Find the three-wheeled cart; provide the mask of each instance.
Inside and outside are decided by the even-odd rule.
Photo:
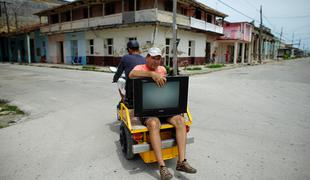
[[[141,124],[139,118],[133,116],[132,110],[127,108],[124,103],[121,103],[121,107],[118,111],[121,123],[120,128],[120,142],[122,149],[122,151],[126,159],[131,160],[129,159],[134,159],[138,153],[145,163],[149,163],[156,162],[156,158],[154,153],[152,150],[149,137],[149,133],[147,127]],[[162,124],[160,130],[160,134],[162,142],[162,151],[163,159],[165,160],[174,158],[178,156],[178,150],[175,137],[175,130],[172,125],[167,123],[168,124]],[[187,113],[183,114],[186,120],[185,122],[186,128],[186,132],[188,133],[190,129],[192,122],[192,118],[190,113],[187,108]],[[187,135],[187,139],[186,143],[189,144],[194,142],[194,138]]]

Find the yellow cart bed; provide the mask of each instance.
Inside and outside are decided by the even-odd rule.
[[[133,109],[128,109],[124,103],[120,103],[120,107],[118,110],[118,117],[121,122],[120,129],[120,141],[123,153],[126,159],[131,159],[135,158],[138,153],[145,163],[149,163],[156,162],[156,158],[154,153],[150,144],[149,135],[147,127],[141,124],[139,118],[133,116]],[[170,124],[162,124],[160,130],[160,134],[162,141],[162,151],[163,159],[165,160],[174,158],[178,156],[178,149],[176,144],[175,135],[175,131],[174,127]],[[185,119],[185,124],[188,133],[190,127],[192,123],[192,118],[188,108],[187,109],[187,113],[182,114]],[[187,136],[187,144],[194,143],[194,137]]]

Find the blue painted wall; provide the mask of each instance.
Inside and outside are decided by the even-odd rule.
[[[84,65],[86,65],[86,48],[85,37],[85,33],[83,32],[78,32],[74,33],[67,33],[65,37],[65,40],[64,45],[66,57],[65,58],[65,63],[67,64],[71,64],[74,59],[78,59],[81,60],[81,64]],[[74,41],[72,40],[77,40],[78,53],[78,57],[74,56],[72,50],[72,45],[71,41]]]
[[[26,33],[18,35],[9,37],[8,36],[8,40],[4,43],[7,44],[7,48],[3,46],[5,52],[7,53],[9,58],[9,62],[23,62],[28,63],[28,56],[27,49],[28,51],[27,44],[27,35]],[[31,33],[33,37],[34,44],[33,48],[34,56],[34,58],[30,60],[33,62],[40,62],[41,58],[47,51],[43,49],[42,42],[46,40],[46,47],[47,45],[47,37],[42,35],[39,30],[36,30],[31,32]],[[39,54],[35,51],[40,49],[40,53]],[[1,54],[0,59],[2,55]]]
[[[72,54],[71,51],[71,44],[70,42],[72,41],[68,40],[65,40],[64,42],[64,46],[63,44],[65,51],[65,64],[71,64],[73,59],[71,58],[73,58],[71,54]]]
[[[42,56],[43,56],[42,51],[43,46],[42,45],[42,38],[40,34],[40,31],[38,30],[37,29],[34,33],[34,43],[35,53],[35,57],[34,61],[37,63],[39,63]],[[39,54],[37,51],[38,49],[40,52]]]
[[[1,50],[1,55],[0,59],[1,57],[1,62],[9,62],[8,47],[8,38],[4,37],[1,37],[0,40],[1,47],[0,52]]]
[[[63,42],[64,48],[65,60],[65,64],[72,64],[73,60],[76,59],[83,65],[86,65],[86,49],[85,32],[77,32],[75,33],[67,33]],[[21,35],[9,38],[8,45],[8,53],[10,62],[28,62],[26,34],[21,34]],[[37,30],[32,32],[34,35],[34,59],[32,59],[32,62],[40,62],[43,56],[47,57],[49,56],[48,47],[49,46],[48,37],[39,32],[41,31]],[[72,43],[73,39],[77,41],[77,56],[73,54],[72,49]],[[35,51],[40,50],[39,54]],[[0,58],[4,55],[0,54]],[[42,45],[45,44],[45,48],[44,45]]]
[[[41,48],[40,47],[41,52],[41,56],[44,57],[45,55],[45,63],[46,61],[46,57],[48,57],[48,37],[45,35],[41,34],[40,37],[40,42],[41,40],[40,44]],[[45,48],[44,46],[45,44]]]
[[[12,62],[27,62],[27,48],[25,35],[21,35],[14,37],[10,37],[9,39],[8,46],[9,50],[8,55],[9,53],[9,61]]]

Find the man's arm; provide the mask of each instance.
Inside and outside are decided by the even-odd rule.
[[[141,77],[152,77],[153,72],[151,71],[146,71],[136,70],[132,70],[129,74],[129,78],[131,79]]]
[[[120,77],[122,74],[125,68],[122,59],[117,69],[117,71],[114,76],[113,78],[113,82],[117,82]]]
[[[130,80],[131,79],[141,77],[150,77],[155,81],[158,86],[163,87],[166,82],[166,78],[160,74],[156,73],[152,71],[146,71],[136,70],[132,70],[129,75]]]

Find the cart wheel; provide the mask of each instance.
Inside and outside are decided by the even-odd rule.
[[[127,160],[131,160],[135,158],[136,156],[137,155],[133,154],[132,147],[135,143],[131,136],[131,134],[128,129],[124,123],[125,122],[122,122],[120,128],[120,142],[122,150],[122,151],[124,155]]]

